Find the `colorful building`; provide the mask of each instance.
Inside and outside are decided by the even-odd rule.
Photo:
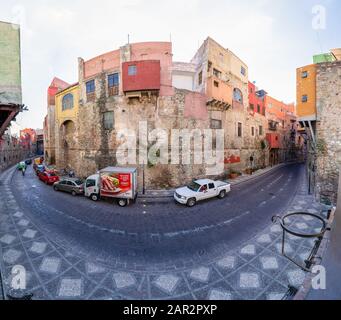
[[[55,116],[56,120],[55,125],[55,139],[56,161],[60,167],[66,168],[72,166],[71,160],[77,157],[78,150],[76,144],[76,137],[79,108],[79,86],[77,82],[76,84],[69,86],[63,90],[59,91],[55,96]]]
[[[117,151],[124,142],[118,133],[122,130],[129,130],[138,133],[142,121],[148,131],[160,128],[169,132],[175,129],[182,130],[191,130],[224,129],[225,137],[224,171],[220,176],[226,178],[230,171],[241,171],[266,167],[269,163],[269,151],[267,147],[268,122],[266,115],[266,91],[254,88],[248,79],[248,67],[239,57],[208,37],[189,62],[173,62],[172,44],[168,42],[149,42],[128,44],[118,49],[88,60],[78,59],[79,75],[77,84],[58,89],[55,98],[54,144],[57,167],[61,169],[68,167],[74,170],[80,177],[86,177],[107,166],[115,166],[118,162]],[[176,187],[195,178],[208,177],[205,164],[185,164],[175,165],[163,163],[152,164],[142,156],[136,146],[128,150],[142,159],[142,163],[133,165],[139,168],[138,183],[141,189]],[[53,116],[50,108],[47,119],[48,127]],[[250,112],[250,96],[256,107]],[[138,142],[149,144],[138,137]],[[211,173],[210,177],[218,178]]]
[[[47,94],[47,113],[48,115],[45,121],[44,128],[45,133],[44,135],[44,139],[45,159],[51,164],[55,164],[56,160],[55,140],[56,134],[56,127],[55,122],[56,124],[55,98],[56,94],[61,90],[68,88],[69,84],[60,79],[55,77],[52,81],[48,89]]]
[[[341,164],[341,154],[338,142],[341,141],[341,128],[339,123],[340,105],[340,98],[341,93],[339,89],[341,86],[340,80],[341,68],[341,49],[333,49],[328,53],[316,55],[313,58],[314,64],[303,67],[297,69],[297,111],[301,127],[301,133],[306,142],[305,156],[307,161],[309,184],[310,191],[316,195],[317,199],[329,203],[335,203],[338,183],[339,167]]]
[[[20,27],[17,25],[0,21],[0,139],[11,123],[15,119],[19,112],[23,110],[24,108],[22,104],[21,76],[21,63],[20,40]]]

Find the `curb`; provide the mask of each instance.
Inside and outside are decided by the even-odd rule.
[[[308,273],[303,284],[298,291],[293,300],[298,301],[306,300],[312,288],[312,281],[313,279],[316,275],[312,273]],[[327,230],[322,240],[319,248],[315,256],[321,260],[320,264],[315,264],[317,265],[321,265],[322,261],[323,258],[328,247],[332,230]],[[334,221],[336,209],[337,208],[333,208],[332,212],[328,221],[328,226],[332,226]]]
[[[158,203],[158,202],[162,203],[168,201],[172,198],[175,191],[175,189],[173,190],[156,190],[154,191],[152,190],[149,192],[172,193],[168,195],[152,195],[154,194],[146,195],[139,195],[137,201],[139,201],[139,200],[143,203],[151,202]],[[231,184],[231,186],[237,186],[242,184],[253,180],[272,172],[276,171],[276,170],[286,166],[290,164],[288,163],[283,163],[285,164],[280,164],[274,167],[266,169],[261,172],[260,173],[245,177],[245,178],[238,181],[233,180],[231,181],[225,181]],[[150,200],[152,201],[147,201]]]

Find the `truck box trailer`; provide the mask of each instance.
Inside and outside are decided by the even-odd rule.
[[[117,199],[118,206],[124,207],[132,201],[136,200],[138,194],[137,189],[137,168],[125,168],[109,167],[99,171],[98,173],[87,178],[85,184],[85,196],[90,197],[93,201],[97,201],[102,198],[106,198]]]

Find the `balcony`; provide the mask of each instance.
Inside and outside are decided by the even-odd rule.
[[[272,131],[277,131],[278,122],[273,121],[269,121],[269,130]]]
[[[119,94],[119,87],[117,84],[116,86],[108,87],[108,93],[109,97],[114,96],[118,96]]]
[[[126,62],[122,64],[123,74],[123,89],[124,93],[134,92],[141,91],[159,91],[161,86],[161,66],[159,60],[146,60],[144,61],[138,61]]]
[[[87,102],[95,102],[96,98],[96,93],[94,92],[90,92],[92,93],[87,93]]]
[[[208,100],[207,105],[211,107],[212,110],[221,111],[225,111],[229,109],[231,107],[232,103],[232,88],[227,84],[218,78],[214,76],[212,76],[207,79],[207,92]]]

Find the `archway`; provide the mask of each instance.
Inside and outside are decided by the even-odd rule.
[[[76,128],[75,123],[71,120],[67,120],[61,125],[60,130],[60,139],[61,161],[61,165],[65,168],[71,168],[75,167],[75,163],[77,159],[77,156],[75,151],[76,147],[77,139]]]

